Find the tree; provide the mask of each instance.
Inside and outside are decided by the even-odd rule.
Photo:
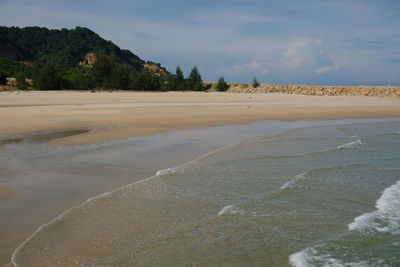
[[[258,88],[256,87],[260,86],[260,84],[257,79],[258,78],[254,77],[253,80],[252,86],[255,88]]]
[[[32,70],[31,66],[26,65],[22,63],[12,61],[12,60],[5,58],[1,58],[0,56],[0,72],[4,72],[7,76],[8,77],[16,77],[16,74],[20,72],[21,73],[26,77],[32,78]],[[1,44],[1,39],[0,42]]]
[[[109,55],[114,53],[119,61],[140,71],[143,67],[144,61],[130,51],[121,49],[110,41],[105,40],[94,32],[86,28],[80,27],[69,30],[65,29],[59,30],[51,30],[41,27],[27,27],[23,28],[15,27],[6,27],[0,26],[0,44],[8,44],[12,48],[9,53],[6,53],[6,57],[19,61],[51,61],[64,70],[76,67],[78,63],[82,61],[85,54],[92,52],[104,51]]]
[[[51,62],[46,62],[42,67],[39,63],[38,68],[38,70],[36,70],[36,74],[34,78],[34,85],[37,89],[42,90],[54,90],[61,89],[62,81],[61,77],[60,77],[55,64]]]
[[[25,90],[27,89],[27,84],[25,80],[25,76],[20,72],[16,74],[16,85],[18,89]]]
[[[194,66],[191,71],[187,80],[187,89],[197,91],[199,91],[203,90],[202,81],[202,79],[197,67],[195,66]]]
[[[220,77],[217,84],[216,89],[217,87],[217,91],[225,91],[229,89],[229,85],[226,82],[224,78],[225,77]]]
[[[168,75],[166,79],[167,82],[165,87],[167,87],[164,89],[171,91],[184,91],[185,89],[185,79],[182,71],[180,67],[178,66],[176,69],[176,74]]]
[[[129,87],[130,81],[130,75],[129,70],[125,66],[118,64],[113,64],[112,66],[110,79],[111,87],[113,88],[122,89],[126,89]]]
[[[160,80],[156,77],[152,76],[150,72],[148,70],[144,69],[139,73],[139,74],[133,84],[133,89],[135,90],[148,91],[160,90],[161,89],[161,85]]]
[[[179,66],[176,69],[175,84],[176,90],[185,90],[185,80],[183,72]]]
[[[72,68],[67,71],[63,73],[63,75],[62,79],[65,83],[65,87],[69,89],[75,89],[84,90],[91,89],[93,86],[93,80],[89,71],[85,69]]]
[[[5,72],[1,70],[0,71],[0,85],[5,85],[7,82],[7,76],[6,72]]]
[[[92,68],[92,72],[94,80],[95,86],[102,87],[108,87],[110,82],[111,67],[111,61],[109,57],[103,52],[99,52],[96,56],[96,60]]]

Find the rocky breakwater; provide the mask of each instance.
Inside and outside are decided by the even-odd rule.
[[[306,85],[294,85],[262,84],[256,88],[249,84],[241,84],[231,83],[228,91],[232,92],[251,93],[276,93],[295,94],[306,95],[325,96],[323,95],[332,96],[365,96],[388,97],[400,97],[400,87],[392,86],[328,86]]]

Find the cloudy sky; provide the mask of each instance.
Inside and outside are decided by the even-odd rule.
[[[112,41],[122,48],[128,49],[146,60],[160,62],[170,70],[174,72],[177,65],[181,66],[187,75],[193,65],[198,65],[204,80],[215,80],[222,75],[229,81],[250,82],[255,75],[260,82],[279,83],[330,84],[334,85],[351,84],[374,85],[400,85],[400,0],[292,0],[200,0],[147,0],[143,1],[131,0],[108,1],[110,0],[0,0],[0,25],[11,26],[29,26],[34,25],[52,28],[73,28],[77,26],[88,27],[104,38]]]

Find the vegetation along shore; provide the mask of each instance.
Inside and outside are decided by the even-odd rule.
[[[227,83],[222,76],[217,82],[203,82],[199,69],[195,65],[186,78],[179,65],[176,69],[175,73],[171,73],[159,63],[143,60],[128,50],[121,49],[110,41],[105,40],[94,32],[84,27],[77,27],[71,30],[50,30],[46,28],[34,27],[0,27],[0,91],[19,90],[124,90],[147,91],[223,91],[253,93],[278,93],[312,95],[361,96],[400,97],[400,87],[392,86],[332,86],[298,85],[260,84],[255,78],[252,84]]]

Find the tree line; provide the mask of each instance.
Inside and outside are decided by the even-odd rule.
[[[19,88],[24,89],[28,87],[25,78],[33,80],[32,88],[42,90],[71,89],[112,89],[135,90],[151,90],[156,91],[189,90],[202,91],[210,88],[203,85],[201,76],[197,67],[193,67],[189,75],[185,77],[181,68],[178,67],[173,75],[154,62],[146,62],[128,50],[121,49],[110,41],[105,40],[93,31],[83,27],[77,27],[73,29],[50,30],[46,28],[34,27],[21,28],[0,26],[0,84],[6,84],[6,77],[14,77]],[[83,57],[92,52],[96,52],[96,61],[91,68],[79,65]],[[165,72],[165,76],[155,73],[145,68],[145,64],[156,65]],[[215,89],[219,91],[225,91],[230,87],[222,76]],[[252,86],[256,87],[259,82],[255,81]]]
[[[129,65],[121,64],[115,54],[108,55],[103,52],[96,53],[96,60],[91,68],[80,66],[66,69],[59,65],[51,61],[41,62],[34,62],[31,66],[5,59],[0,59],[0,84],[6,84],[6,77],[16,77],[17,87],[21,89],[27,89],[27,85],[24,78],[33,79],[32,88],[39,90],[50,90],[73,89],[81,90],[104,89],[134,90],[145,91],[162,91],[189,90],[202,91],[208,89],[203,86],[201,75],[197,67],[193,67],[188,77],[184,76],[182,69],[178,66],[175,74],[156,75],[144,67],[141,72]]]

